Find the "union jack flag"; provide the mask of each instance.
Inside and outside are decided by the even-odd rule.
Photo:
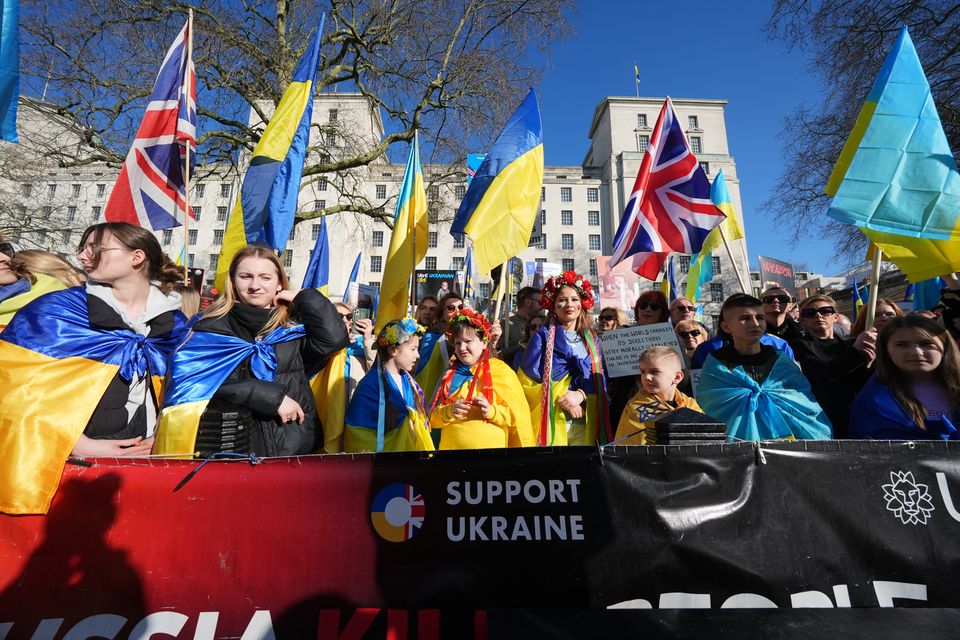
[[[615,238],[610,263],[611,267],[631,257],[633,271],[650,280],[656,280],[670,252],[691,254],[699,252],[706,235],[726,217],[711,201],[711,184],[690,148],[674,112],[670,98],[663,105],[636,179],[631,196],[623,215]]]
[[[196,148],[196,82],[195,71],[188,47],[190,25],[188,21],[166,54],[160,69],[141,124],[123,165],[105,209],[105,219],[109,221],[122,221],[154,230],[182,226],[186,211],[185,188],[186,154],[187,144],[193,152]],[[190,216],[196,218],[191,209]]]

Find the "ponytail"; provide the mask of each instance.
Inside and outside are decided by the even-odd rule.
[[[166,294],[173,290],[177,285],[185,282],[186,268],[180,265],[175,264],[166,254],[161,254],[161,264],[155,269],[151,261],[151,280],[159,281],[161,291]]]

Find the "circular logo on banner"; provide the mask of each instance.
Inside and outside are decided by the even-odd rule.
[[[385,487],[375,496],[371,508],[371,520],[375,530],[383,539],[392,542],[402,542],[411,539],[416,531],[422,527],[425,515],[425,505],[422,496],[410,485],[403,483],[394,483]]]

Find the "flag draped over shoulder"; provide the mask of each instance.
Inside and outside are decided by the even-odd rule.
[[[4,0],[2,4],[2,13],[0,13],[0,139],[16,143],[18,140],[16,124],[19,90],[19,68],[20,64],[19,45],[19,0]]]
[[[315,246],[310,255],[309,263],[302,284],[302,288],[313,288],[317,289],[326,296],[329,294],[330,254],[326,218],[323,216]]]
[[[161,382],[167,371],[167,358],[181,340],[187,320],[176,312],[173,331],[156,337],[142,336],[128,329],[105,329],[90,324],[85,291],[81,286],[46,294],[18,312],[0,335],[0,500],[0,512],[20,514],[45,513],[56,490],[65,463],[109,385],[118,374],[125,380],[149,376],[158,395]]]
[[[194,66],[189,54],[190,24],[188,20],[168,51],[163,61],[141,123],[104,210],[104,216],[107,221],[122,221],[153,230],[165,229],[182,225],[187,214],[186,193],[186,145],[196,149],[196,86]]]
[[[718,209],[726,215],[725,219],[707,235],[699,252],[692,257],[687,282],[686,297],[692,301],[696,301],[699,297],[702,284],[713,279],[713,267],[711,253],[722,245],[724,236],[730,242],[744,237],[744,232],[738,220],[722,169],[715,178],[711,186],[711,199]],[[721,237],[721,228],[724,233]]]
[[[292,78],[254,150],[226,228],[214,286],[221,290],[234,255],[248,244],[261,241],[282,254],[294,224],[301,178],[309,141],[315,83],[319,61],[323,27],[323,17]]]
[[[632,270],[648,280],[656,280],[670,252],[699,253],[707,236],[724,218],[724,213],[712,203],[710,182],[690,148],[672,107],[672,102],[668,97],[661,110],[613,243],[610,267],[632,257]]]
[[[906,274],[913,283],[960,269],[960,177],[940,121],[927,80],[908,32],[904,26],[885,61],[835,165],[826,189],[834,198],[828,213],[835,219],[859,226],[875,245]]]
[[[467,233],[472,239],[477,272],[485,273],[526,249],[539,209],[544,170],[541,116],[535,92],[531,89],[523,101],[508,120],[471,181],[451,227],[451,235]]]

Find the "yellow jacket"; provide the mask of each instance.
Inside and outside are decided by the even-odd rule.
[[[656,444],[656,435],[653,418],[678,408],[688,408],[698,412],[703,412],[695,400],[676,389],[673,401],[677,407],[672,407],[657,397],[641,389],[637,394],[632,397],[620,419],[614,440],[619,441],[622,437],[627,439],[617,443],[621,445],[651,445]],[[643,421],[642,417],[648,418]]]

